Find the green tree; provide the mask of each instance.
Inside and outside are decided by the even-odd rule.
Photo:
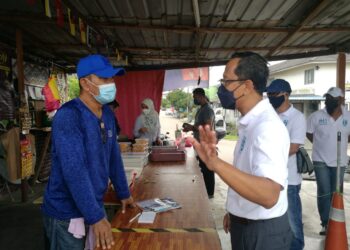
[[[166,98],[162,98],[162,100],[161,107],[164,108],[170,108],[171,106],[171,105],[167,99]]]
[[[187,107],[188,105],[191,110],[193,105],[192,106],[193,101],[192,94],[187,93],[181,90],[180,88],[169,93],[166,98],[169,104],[175,108],[177,110],[187,111]]]
[[[80,91],[80,87],[79,85],[77,76],[74,74],[70,75],[69,74],[67,78],[68,84],[68,92],[69,100],[73,99],[79,96]]]
[[[206,94],[210,100],[211,102],[216,101],[218,101],[217,90],[218,92],[218,86],[212,86],[207,89],[205,89]]]

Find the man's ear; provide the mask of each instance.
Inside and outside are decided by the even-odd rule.
[[[252,91],[256,91],[254,85],[253,81],[251,80],[246,80],[245,83],[247,91],[248,92],[250,93]]]
[[[88,92],[90,89],[90,87],[88,83],[87,84],[87,79],[85,78],[80,78],[79,81],[80,85],[82,89]]]

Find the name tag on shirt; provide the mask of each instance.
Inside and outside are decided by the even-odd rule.
[[[319,120],[319,125],[327,125],[327,123],[328,123],[326,118],[322,118],[320,119]]]
[[[110,139],[113,135],[112,130],[108,130],[107,134]]]
[[[343,119],[342,123],[344,127],[347,127],[348,123],[348,120],[344,119]]]
[[[244,136],[241,143],[240,148],[240,152],[242,152],[246,143],[246,136]]]

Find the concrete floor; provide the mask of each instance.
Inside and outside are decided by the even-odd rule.
[[[303,217],[305,241],[305,250],[323,250],[323,246],[325,237],[319,235],[319,231],[321,230],[320,221],[317,208],[316,191],[316,182],[313,180],[303,180],[300,194],[303,208]],[[215,194],[214,198],[210,200],[212,207],[213,214],[221,242],[223,250],[227,250],[231,249],[230,236],[223,231],[222,220],[225,213],[226,213],[225,208],[227,193],[227,185],[216,175],[216,181]],[[183,122],[186,122],[166,115],[162,112],[160,113],[161,131],[164,134],[169,131],[170,137],[174,138],[174,133],[177,124],[180,128]],[[233,161],[233,152],[236,142],[232,141],[222,140],[218,143],[219,153],[219,157],[231,164]],[[350,174],[345,174],[344,193],[344,198],[345,216],[350,219]],[[350,244],[350,220],[348,218],[348,223],[346,225],[347,229],[348,241]],[[311,148],[311,145],[307,144],[305,148]],[[348,153],[350,156],[350,146],[348,149]]]
[[[325,237],[319,235],[320,228],[321,229],[317,206],[316,182],[312,180],[303,180],[300,194],[302,202],[303,212],[303,217],[305,241],[305,250],[324,250],[324,241]],[[227,185],[216,175],[216,186],[214,199],[210,200],[216,224],[223,250],[227,250],[231,249],[230,236],[223,231],[222,220],[225,213],[225,203],[227,195]],[[223,140],[218,143],[219,151],[219,157],[232,164],[233,158],[233,150],[235,146],[235,142],[231,141]],[[345,217],[350,218],[350,174],[345,174],[344,193],[344,203]],[[350,243],[350,220],[348,219],[346,226],[348,238],[348,242]]]

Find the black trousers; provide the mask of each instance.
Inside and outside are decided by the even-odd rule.
[[[201,172],[202,172],[206,188],[208,196],[212,196],[214,195],[215,183],[215,176],[213,171],[209,170],[204,162],[198,157],[197,158],[199,162],[199,167],[201,168]]]
[[[287,213],[279,217],[270,219],[262,220],[250,220],[243,218],[237,217],[231,214],[230,215],[230,231],[232,250],[266,250],[270,249],[279,250],[289,250],[292,238],[292,232],[289,223]]]

